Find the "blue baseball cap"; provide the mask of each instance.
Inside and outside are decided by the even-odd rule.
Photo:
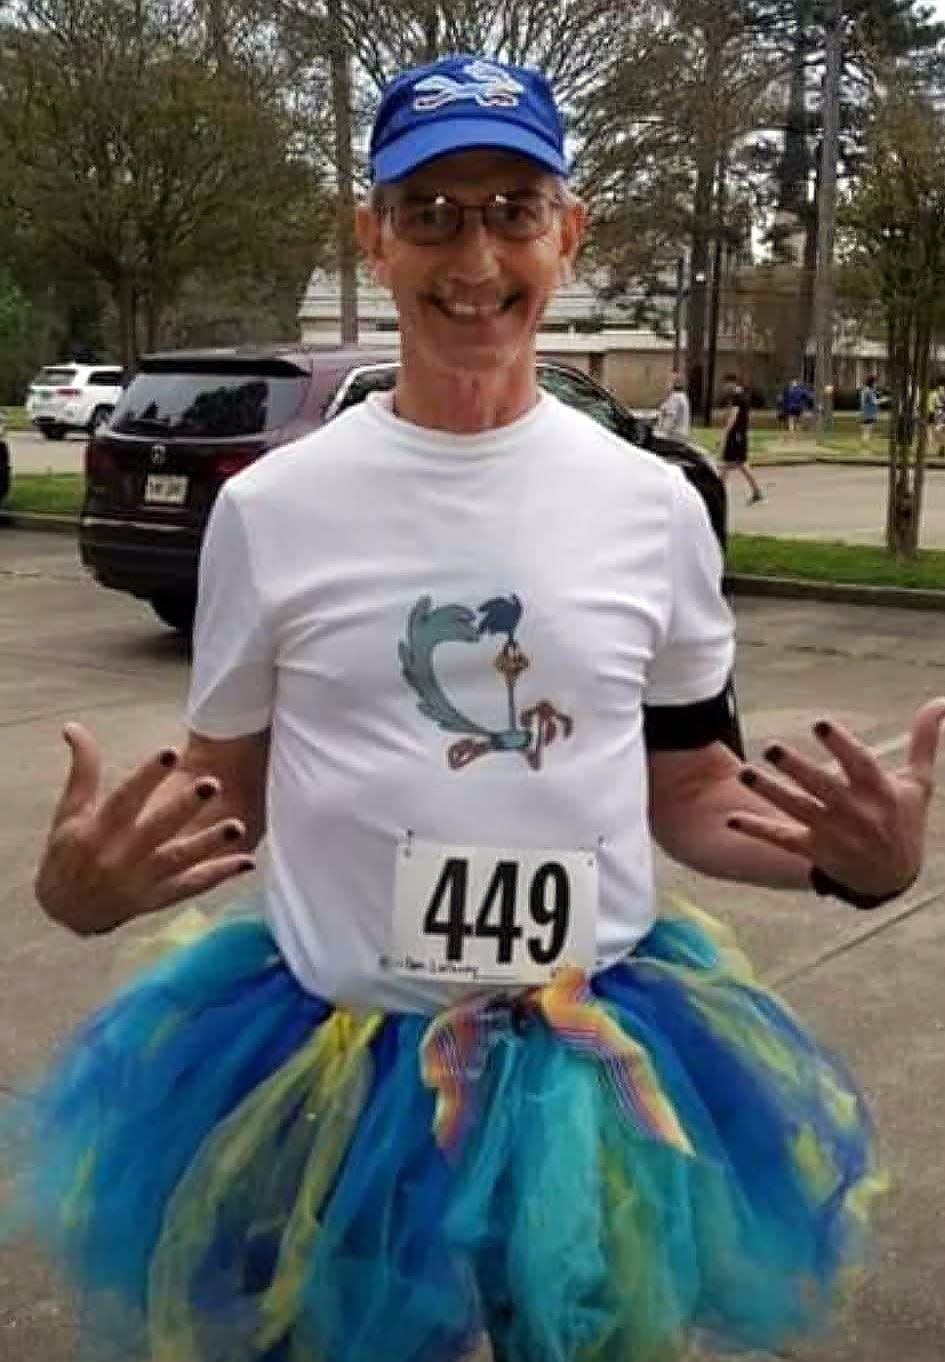
[[[473,55],[458,55],[400,73],[385,90],[374,123],[370,146],[371,179],[378,184],[399,180],[438,156],[475,148],[505,149],[532,159],[555,174],[566,176],[568,169],[564,154],[564,125],[549,82],[536,70],[508,65]]]

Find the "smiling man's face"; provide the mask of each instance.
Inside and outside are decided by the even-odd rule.
[[[529,159],[508,153],[474,150],[440,158],[386,189],[380,212],[364,207],[359,214],[359,238],[380,282],[392,290],[399,316],[403,353],[415,370],[466,376],[534,366],[534,338],[548,301],[576,253],[583,225],[583,208],[575,201],[564,202],[555,178]],[[456,236],[437,244],[417,244],[398,229],[401,214],[433,214],[438,195],[457,204],[477,207],[499,195],[525,209],[538,197],[546,201],[547,227],[531,240],[508,240],[486,225],[478,213],[467,214]]]

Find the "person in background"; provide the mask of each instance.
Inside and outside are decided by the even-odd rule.
[[[673,371],[671,378],[671,389],[660,407],[657,425],[658,433],[665,436],[688,440],[691,432],[691,409],[684,378],[679,371]]]
[[[750,489],[746,504],[750,506],[761,502],[764,498],[760,487],[749,465],[748,450],[748,436],[750,401],[737,375],[729,372],[725,377],[725,390],[729,405],[728,412],[720,443],[721,464],[720,469],[724,482],[731,471],[736,470],[744,477]]]
[[[788,432],[792,434],[796,433],[800,422],[808,405],[808,393],[803,383],[795,377],[787,383],[782,392],[781,403]]]
[[[860,404],[861,436],[863,444],[870,444],[878,418],[879,409],[878,404],[877,381],[875,375],[870,375],[860,392]]]

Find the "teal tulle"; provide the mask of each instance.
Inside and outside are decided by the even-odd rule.
[[[589,1008],[641,1047],[657,1094],[684,1132],[684,1147],[642,1132],[619,1106],[599,1060],[570,1043],[552,1005],[546,1015],[494,1002],[483,1010],[483,1043],[459,1087],[470,1114],[454,1147],[437,1136],[442,1100],[421,1063],[431,1018],[413,1014],[357,1017],[305,993],[290,975],[261,920],[229,919],[151,967],[82,1027],[47,1076],[3,1115],[9,1226],[29,1227],[64,1272],[82,1303],[83,1334],[92,1356],[174,1362],[458,1362],[486,1330],[500,1362],[671,1362],[696,1334],[719,1350],[776,1348],[820,1328],[869,1253],[867,1205],[878,1185],[869,1119],[851,1078],[751,976],[727,939],[706,918],[681,916],[660,922],[631,958],[591,979]]]

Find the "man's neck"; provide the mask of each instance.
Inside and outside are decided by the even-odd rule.
[[[404,357],[394,394],[394,409],[401,418],[416,425],[457,434],[476,434],[509,425],[523,416],[536,405],[539,394],[534,362],[512,369],[462,375],[430,370]]]

